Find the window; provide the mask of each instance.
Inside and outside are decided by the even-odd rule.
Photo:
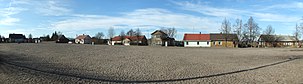
[[[222,45],[220,40],[218,43],[220,45]]]
[[[213,44],[214,45],[217,43],[214,41]]]
[[[207,45],[209,45],[209,42],[207,42]]]
[[[197,45],[199,45],[199,42],[197,42]]]
[[[187,45],[190,43],[186,42],[186,46]]]

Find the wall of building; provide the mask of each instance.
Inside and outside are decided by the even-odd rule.
[[[211,42],[209,41],[184,41],[184,47],[211,47]]]
[[[229,47],[230,48],[237,47],[237,45],[232,41],[226,41],[228,42],[224,41],[212,41],[211,44],[212,47]]]

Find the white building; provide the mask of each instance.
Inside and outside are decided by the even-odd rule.
[[[91,44],[92,42],[91,37],[88,35],[83,35],[85,34],[81,35],[80,35],[76,37],[75,42],[77,44]]]
[[[210,36],[209,34],[184,34],[184,38],[183,39],[184,43],[184,47],[211,47],[211,43]]]

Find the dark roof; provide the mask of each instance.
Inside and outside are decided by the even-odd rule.
[[[156,33],[157,32],[159,32],[163,34],[168,35],[166,33],[160,30],[157,30],[152,33],[150,34],[152,35]]]
[[[140,37],[134,36],[125,36],[123,37],[131,40],[131,41],[135,41],[145,39],[147,38],[144,36],[138,36]],[[112,37],[112,41],[121,41],[121,36],[117,36],[113,38]]]
[[[25,39],[25,36],[22,34],[9,34],[9,38],[16,39]]]
[[[187,41],[191,40],[192,41],[202,41],[200,40],[204,41],[211,40],[210,38],[210,34],[184,34],[184,36],[183,40]]]
[[[298,41],[295,36],[279,35],[262,35],[261,34],[260,39],[264,40],[268,38],[271,38],[275,41]]]
[[[226,36],[228,41],[233,41],[238,40],[238,38],[236,34],[222,34],[218,33],[220,34],[212,33],[210,35],[210,39],[213,40],[226,40]]]

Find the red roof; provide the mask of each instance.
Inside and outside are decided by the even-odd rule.
[[[210,34],[184,34],[184,39],[182,40],[192,40],[197,41],[204,40],[202,41],[211,40],[210,38]]]
[[[129,39],[133,41],[137,41],[137,39],[141,40],[145,38],[145,36],[138,36],[140,37],[136,36],[125,36],[123,37]],[[114,36],[116,37],[112,38],[112,41],[121,41],[121,36]]]

